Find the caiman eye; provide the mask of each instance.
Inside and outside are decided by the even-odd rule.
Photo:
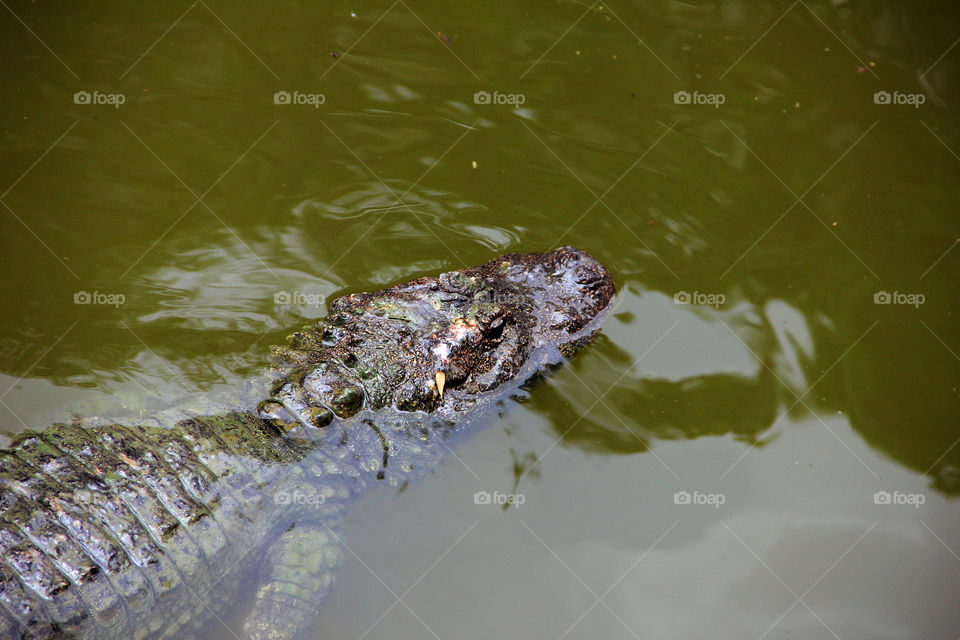
[[[485,336],[489,341],[498,341],[502,338],[506,324],[501,317],[493,322],[488,329]]]

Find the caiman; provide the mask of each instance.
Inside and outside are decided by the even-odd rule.
[[[587,253],[564,246],[548,253],[506,254],[480,266],[414,280],[375,292],[346,295],[330,303],[327,316],[289,336],[285,345],[275,347],[274,384],[248,406],[180,420],[171,426],[65,423],[19,434],[0,454],[0,638],[72,638],[105,640],[190,637],[203,624],[231,609],[246,582],[251,603],[242,636],[256,640],[308,637],[343,553],[339,535],[347,506],[365,488],[383,482],[397,487],[432,469],[460,436],[475,430],[510,399],[594,338],[616,291],[609,273]]]

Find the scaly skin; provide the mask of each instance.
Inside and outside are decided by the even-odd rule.
[[[242,593],[237,586],[256,574],[262,577],[243,631],[250,638],[294,638],[308,631],[340,561],[338,529],[350,500],[368,486],[382,481],[396,485],[431,470],[460,433],[465,435],[525,382],[590,341],[597,331],[615,290],[607,272],[587,254],[567,247],[549,253],[505,255],[478,267],[413,281],[377,292],[349,295],[332,302],[328,317],[294,334],[276,350],[281,374],[269,398],[250,408],[182,420],[172,427],[55,425],[39,433],[23,432],[0,456],[0,638],[181,638],[224,610]]]

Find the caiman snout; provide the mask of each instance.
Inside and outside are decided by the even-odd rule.
[[[563,246],[553,251],[540,254],[516,254],[503,257],[507,274],[512,281],[524,284],[529,291],[541,328],[560,329],[573,333],[583,328],[607,307],[616,291],[611,277],[604,267],[587,252],[568,246]]]

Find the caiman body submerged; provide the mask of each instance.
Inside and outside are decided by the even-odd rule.
[[[41,432],[23,432],[0,455],[0,638],[76,638],[106,640],[183,637],[224,610],[238,594],[238,576],[261,578],[242,635],[252,638],[295,638],[309,632],[341,558],[339,527],[351,498],[375,482],[399,483],[435,467],[456,434],[469,431],[525,382],[593,339],[615,291],[608,273],[588,254],[565,246],[550,253],[505,255],[480,266],[413,281],[376,292],[354,294],[334,300],[327,317],[293,335],[276,350],[281,373],[269,397],[249,408],[181,420],[172,427],[55,425]]]

